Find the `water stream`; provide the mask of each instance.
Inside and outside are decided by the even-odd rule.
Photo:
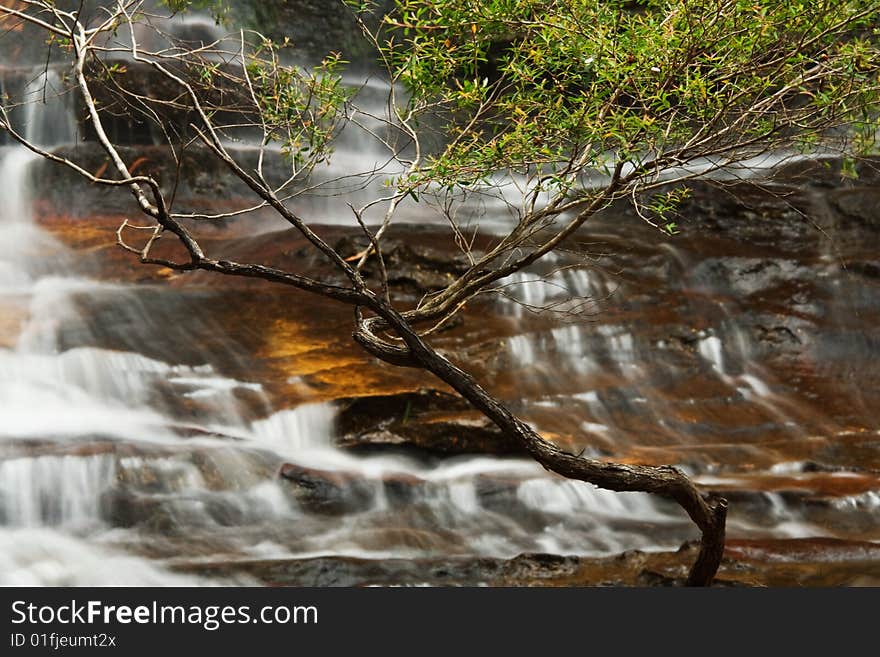
[[[126,332],[128,343],[149,342],[158,328],[149,316],[137,316],[139,289],[76,276],[78,254],[66,250],[33,223],[30,211],[30,154],[18,147],[4,148],[0,169],[8,193],[0,215],[3,250],[0,306],[15,309],[21,324],[0,355],[0,543],[16,547],[3,553],[2,583],[180,583],[180,577],[148,562],[147,556],[160,560],[273,558],[339,554],[370,557],[472,554],[510,557],[524,551],[611,553],[634,547],[667,547],[677,543],[685,524],[672,509],[661,509],[645,495],[617,495],[548,477],[531,462],[467,457],[432,466],[398,456],[356,457],[333,447],[334,408],[325,402],[269,411],[264,419],[249,419],[235,393],[242,389],[262,395],[259,381],[236,381],[217,374],[210,361],[193,366],[158,361],[136,352],[97,348],[80,311],[84,299],[101,298],[104,305],[119,305],[123,323],[100,326],[103,335]],[[283,462],[356,476],[354,512],[327,517],[304,510],[276,473]],[[200,403],[197,417],[185,417],[160,401],[162,391]],[[407,476],[416,480],[404,506],[388,489],[388,478]],[[101,555],[114,554],[93,571],[81,554]],[[637,523],[657,525],[666,540],[643,534]],[[59,123],[40,119],[39,106],[29,115],[37,128]],[[478,489],[494,479],[503,489],[492,496]],[[58,133],[35,134],[45,144]]]
[[[342,555],[374,559],[470,555],[509,557],[525,552],[607,555],[630,549],[675,549],[694,532],[675,505],[640,494],[617,494],[551,476],[529,460],[470,455],[431,462],[399,455],[355,455],[334,446],[336,406],[322,401],[286,408],[271,400],[260,380],[240,380],[223,372],[220,363],[251,357],[233,338],[214,335],[211,350],[198,348],[200,334],[222,329],[176,312],[187,299],[184,289],[107,282],[86,275],[88,255],[65,246],[34,222],[34,156],[19,146],[0,147],[0,371],[0,584],[205,584],[211,582],[174,571],[190,563]],[[521,372],[519,399],[538,428],[581,435],[595,454],[625,452],[648,425],[659,436],[653,446],[668,450],[708,483],[780,475],[781,455],[768,452],[747,469],[736,456],[723,463],[690,462],[686,450],[703,442],[724,446],[725,439],[706,430],[706,409],[718,401],[751,410],[789,439],[803,438],[803,426],[816,427],[815,414],[781,391],[784,387],[763,365],[739,327],[736,312],[721,307],[718,322],[695,335],[691,351],[699,356],[698,372],[684,371],[670,342],[655,339],[624,317],[595,323],[573,311],[601,309],[630,292],[625,281],[587,266],[558,268],[512,276],[496,309],[514,328],[503,344],[514,370]],[[27,137],[48,148],[73,144],[79,139],[69,100],[54,93],[59,82],[36,71],[26,90],[33,101],[17,117]],[[760,492],[763,507],[730,517],[732,535],[783,537],[849,534],[820,526],[775,492]],[[307,472],[336,473],[341,483],[316,501],[277,474],[285,463]],[[330,177],[375,164],[369,143],[354,137],[342,142]],[[156,358],[149,346],[167,340],[169,330],[177,341],[191,342],[195,363]],[[712,399],[670,389],[691,376],[717,392]],[[842,513],[876,504],[876,493],[837,500]],[[339,199],[313,201],[319,220],[343,214]],[[566,314],[565,320],[548,327],[529,311],[548,306]],[[212,33],[204,21],[192,20],[184,26],[194,34]],[[99,328],[87,309],[104,307]],[[681,285],[696,290],[703,281],[695,278]],[[843,430],[829,421],[825,431]]]

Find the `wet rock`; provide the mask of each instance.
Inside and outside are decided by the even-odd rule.
[[[496,510],[510,513],[511,508],[520,507],[517,516],[521,518],[527,511],[527,507],[518,500],[517,493],[523,479],[508,477],[480,475],[475,478],[474,485],[481,506],[489,510]]]
[[[185,537],[199,531],[216,531],[219,527],[240,526],[247,518],[243,509],[233,504],[227,504],[221,499],[194,493],[188,495],[168,496],[154,496],[128,492],[124,492],[117,496],[108,496],[109,502],[105,502],[107,511],[107,518],[118,523],[120,527],[134,528],[140,531],[167,537],[176,536]]]
[[[420,295],[442,289],[466,271],[470,263],[463,254],[451,254],[447,251],[424,245],[411,245],[398,241],[386,248],[386,265],[396,274],[390,275],[389,283],[402,287]]]
[[[787,163],[779,167],[774,177],[778,180],[787,181],[794,184],[822,188],[850,188],[869,184],[874,185],[880,182],[880,159],[871,156],[858,159],[855,163],[855,170],[857,175],[854,179],[849,172],[845,171],[842,160],[834,157],[822,158],[804,158]]]
[[[737,295],[772,294],[775,288],[789,282],[802,280],[811,281],[815,275],[814,269],[792,260],[730,257],[706,259],[695,268],[691,274],[693,279],[716,290],[726,290]]]
[[[431,454],[520,454],[525,452],[518,443],[506,436],[486,418],[477,412],[468,410],[468,402],[457,396],[425,388],[419,392],[358,398],[340,401],[337,425],[339,432],[338,445],[344,448],[364,451],[393,448],[413,448]]]
[[[191,453],[190,459],[198,471],[206,489],[214,491],[239,491],[248,489],[273,478],[277,472],[278,458],[270,453],[236,448],[225,449],[216,448],[208,450],[196,450]]]
[[[726,547],[725,556],[734,559],[768,562],[820,562],[824,561],[837,562],[849,561],[854,562],[874,561],[880,569],[880,546],[876,543],[817,537],[800,539],[758,539],[754,540],[740,539],[731,540]]]
[[[101,499],[102,518],[112,526],[120,528],[131,528],[138,527],[148,531],[163,534],[173,534],[179,532],[181,528],[173,512],[171,501],[137,493],[128,489],[117,487],[103,495]]]
[[[18,299],[7,299],[0,296],[0,348],[5,349],[10,349],[14,348],[22,326],[27,318],[27,308]]]
[[[196,564],[177,566],[182,570],[212,574],[229,571],[250,574],[266,584],[309,586],[351,586],[428,584],[434,586],[472,586],[476,585],[527,586],[552,586],[577,578],[583,561],[576,557],[539,554],[528,554],[509,559],[462,557],[405,560],[401,559],[374,560],[339,557],[328,557],[300,560],[259,561],[225,564]]]
[[[170,134],[179,140],[196,138],[190,124],[200,125],[198,113],[178,83],[150,65],[128,59],[103,59],[87,64],[86,74],[92,82],[91,87],[96,106],[101,114],[102,124],[111,141],[117,145],[138,145],[149,146],[166,143]],[[200,71],[194,66],[187,74],[178,69],[178,75],[182,74],[193,82],[202,104],[213,116],[216,125],[241,125],[255,120],[254,113],[250,111],[252,104],[245,90],[225,76],[241,77],[240,67],[217,63],[217,69],[212,76],[210,83],[199,87]],[[85,107],[77,94],[75,116],[83,117],[80,128],[84,141],[96,143],[98,139]],[[151,99],[149,116],[131,100],[131,94]],[[228,133],[240,138],[248,134],[241,130]],[[169,25],[165,34],[171,35],[174,31]],[[257,129],[250,131],[253,136],[259,136]],[[208,42],[217,37],[207,35]]]
[[[769,327],[760,325],[756,327],[758,335],[758,341],[778,347],[786,345],[797,345],[801,344],[801,339],[789,328],[785,326],[771,326]]]
[[[317,61],[331,52],[341,52],[346,60],[353,62],[356,67],[375,67],[373,50],[364,38],[351,13],[345,7],[320,0],[240,0],[231,4],[231,10],[237,21],[244,23],[279,41],[285,38],[291,38],[298,60]],[[393,4],[387,0],[381,0],[375,4],[378,9],[389,9]],[[366,14],[365,19],[370,23],[378,19]]]
[[[467,270],[469,262],[466,256],[459,252],[421,241],[419,233],[425,233],[414,228],[411,235],[404,238],[398,237],[383,240],[382,248],[386,269],[389,275],[388,283],[392,288],[419,297],[443,288]],[[339,239],[333,247],[342,254],[355,254],[363,252],[368,246],[368,241],[363,236],[351,235]],[[364,272],[370,278],[377,280],[380,272],[376,258],[372,257],[365,267]]]
[[[392,508],[403,508],[420,500],[432,487],[430,483],[413,475],[401,472],[387,472],[377,479],[368,479],[359,473],[342,471],[325,471],[287,463],[282,466],[280,476],[288,482],[292,482],[293,486],[289,491],[294,499],[304,508],[312,513],[333,514],[365,510],[372,507],[380,496]]]
[[[283,465],[280,471],[280,476],[291,484],[287,490],[293,499],[304,509],[313,513],[336,515],[363,511],[371,507],[375,501],[376,490],[370,483],[351,473],[313,469],[288,463]]]
[[[252,205],[248,188],[205,148],[193,147],[178,153],[181,163],[179,169],[170,148],[151,143],[134,145],[122,145],[117,149],[134,173],[153,176],[168,196],[174,191],[175,210],[179,212],[229,211]],[[119,193],[118,189],[86,184],[79,175],[66,167],[60,167],[48,161],[40,161],[34,164],[35,178],[35,195],[44,214],[59,214],[89,217],[96,215],[125,215],[130,217],[137,209],[129,195]],[[84,143],[56,148],[57,155],[71,159],[92,173],[103,173],[110,166],[106,154],[96,142]],[[284,166],[283,161],[269,157],[266,164],[269,177],[281,177]],[[238,155],[249,166],[255,163],[254,154],[243,149]],[[220,221],[211,229],[236,227],[242,222]],[[75,196],[69,193],[69,189],[77,189]]]
[[[50,438],[41,439],[35,438],[22,439],[6,438],[0,442],[0,458],[6,459],[19,458],[37,458],[45,456],[68,456],[85,457],[108,454],[124,455],[135,451],[132,447],[122,444],[117,440],[107,437],[95,435],[81,437],[76,440],[54,440]]]
[[[880,279],[880,260],[876,260],[872,261],[852,262],[846,263],[846,268],[850,271],[870,279]]]
[[[633,462],[686,464],[692,473],[754,473],[783,461],[815,462],[822,468],[709,486],[730,493],[732,519],[769,534],[785,523],[806,523],[836,536],[870,538],[880,529],[880,515],[870,504],[877,481],[843,475],[846,471],[880,469],[876,380],[878,304],[870,209],[858,204],[854,185],[842,183],[832,195],[819,178],[811,183],[779,180],[773,190],[698,187],[681,235],[669,240],[629,222],[625,211],[615,208],[573,240],[551,265],[535,267],[535,274],[582,263],[587,248],[602,254],[593,261],[610,293],[598,314],[574,317],[516,312],[507,301],[470,303],[459,325],[431,337],[445,355],[475,371],[480,381],[567,450]],[[351,313],[305,295],[264,284],[200,274],[156,277],[167,297],[147,287],[133,299],[143,303],[142,311],[112,310],[110,301],[84,300],[76,306],[87,319],[66,328],[59,337],[65,349],[93,339],[111,348],[147,351],[157,357],[190,364],[210,363],[241,380],[261,382],[278,409],[305,400],[339,400],[340,445],[352,451],[400,450],[429,462],[440,455],[519,452],[454,394],[425,387],[437,384],[418,372],[380,366],[351,345]],[[382,493],[393,511],[417,508],[431,484],[404,476],[368,481],[354,473],[290,472],[288,494],[314,516],[366,510]],[[410,301],[460,272],[454,244],[443,244],[443,228],[401,225],[389,232],[387,247],[395,272],[392,292]],[[330,269],[291,231],[223,239],[219,230],[206,239],[210,253],[325,275]],[[421,527],[396,526],[375,533],[376,546],[450,553],[456,541]],[[476,497],[488,511],[518,512],[517,482],[479,478]],[[630,583],[674,583],[682,578],[682,563],[661,565],[639,556],[626,566]],[[395,580],[381,566],[323,563],[323,578],[354,582]],[[767,572],[764,565],[735,561],[725,577],[738,582],[802,581],[803,571]],[[223,466],[204,460],[196,466],[206,488],[247,487],[250,476],[234,481]],[[316,225],[320,234],[351,256],[366,245],[356,229]],[[477,577],[445,563],[434,581],[494,581],[490,565]],[[146,504],[127,513],[145,524],[166,525],[163,514],[183,514],[180,508],[156,510]],[[207,501],[204,514],[223,526],[245,521],[235,510]],[[87,227],[70,222],[59,235],[92,249],[97,242]],[[191,420],[205,411],[199,404],[185,403],[174,414]],[[619,573],[607,570],[581,581],[622,583]],[[853,582],[854,563],[823,581]],[[163,337],[144,340],[144,322],[158,322]],[[252,419],[268,412],[253,400],[241,400]],[[161,495],[144,475],[131,488]],[[187,188],[208,196],[213,189],[197,181]],[[103,276],[127,266],[109,258]],[[523,527],[542,519],[522,512]],[[633,528],[640,535],[658,536],[654,528]],[[167,395],[187,392],[179,385]],[[88,258],[106,257],[93,249]]]
[[[386,501],[393,507],[403,507],[412,503],[418,500],[419,496],[423,494],[428,485],[425,481],[414,476],[403,473],[392,473],[383,476],[381,483]]]
[[[390,559],[374,560],[343,557],[324,557],[312,559],[255,560],[221,563],[177,563],[175,569],[210,576],[248,575],[265,584],[296,586],[381,586],[418,585],[445,586],[682,586],[696,553],[694,545],[687,544],[677,552],[651,552],[629,551],[616,556],[598,558],[535,554],[525,554],[509,559],[487,558],[470,556],[426,559]],[[739,541],[733,538],[729,543],[714,586],[821,586],[876,585],[880,580],[880,565],[874,544],[805,539]]]
[[[861,187],[856,189],[836,192],[832,197],[832,201],[843,217],[856,222],[859,229],[870,231],[880,230],[880,190],[869,188]]]

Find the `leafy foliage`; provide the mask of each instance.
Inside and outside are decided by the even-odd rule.
[[[679,162],[759,143],[814,147],[834,127],[847,123],[858,124],[861,137],[850,144],[862,149],[871,143],[878,101],[877,0],[813,0],[644,0],[638,3],[615,0],[400,0],[387,20],[382,45],[395,79],[407,86],[416,110],[438,114],[447,130],[448,144],[420,171],[420,180],[451,184],[476,180],[500,169],[548,172],[563,190],[574,183],[573,172],[624,159],[646,169],[671,152]]]
[[[544,191],[566,195],[583,186],[583,174],[599,170],[609,174],[622,161],[632,180],[653,178],[668,168],[708,157],[731,158],[778,147],[811,151],[832,143],[846,153],[859,154],[875,148],[880,91],[878,47],[880,0],[465,0],[398,0],[379,31],[367,30],[392,80],[406,87],[410,102],[397,113],[441,129],[440,145],[397,183],[407,195],[419,187],[474,188],[500,170],[517,171],[533,177]],[[326,157],[349,98],[339,85],[340,57],[332,55],[311,73],[281,66],[274,51],[281,47],[264,38],[257,48],[249,70],[259,93],[258,104],[274,140],[279,137],[295,162],[322,162]],[[363,0],[343,0],[357,17],[382,13],[380,3]],[[164,0],[171,8],[209,7],[222,12],[219,0]]]
[[[253,53],[249,56],[247,65],[248,83],[253,89],[260,119],[264,127],[266,141],[281,142],[282,151],[289,156],[296,167],[310,167],[327,160],[332,152],[332,143],[344,117],[344,107],[355,91],[342,87],[340,70],[345,63],[338,54],[332,54],[310,70],[305,70],[293,65],[283,65],[279,60],[279,47],[267,38],[263,38]]]

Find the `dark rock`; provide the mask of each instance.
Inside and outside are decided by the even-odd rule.
[[[167,535],[177,533],[181,528],[174,514],[170,500],[140,494],[124,488],[114,488],[103,495],[101,499],[102,518],[113,527],[129,528],[138,527],[148,531]]]
[[[715,290],[725,290],[737,295],[747,296],[761,294],[771,294],[778,288],[793,281],[810,280],[816,275],[814,270],[794,260],[782,259],[725,257],[727,258],[709,258],[701,262],[691,273],[691,278],[696,284],[705,286]]]
[[[469,261],[463,254],[428,243],[423,243],[415,234],[413,239],[402,239],[398,237],[386,238],[382,244],[383,257],[389,277],[388,282],[391,287],[419,296],[441,289],[465,272],[469,266]],[[368,247],[368,241],[361,235],[348,235],[335,242],[334,247],[338,252],[346,256],[360,253]],[[371,257],[364,269],[365,275],[378,280],[379,268],[375,257]]]
[[[783,326],[775,326],[769,327],[761,326],[757,326],[758,336],[758,340],[762,342],[769,343],[776,346],[787,344],[799,344],[802,342],[793,331],[787,327]]]
[[[844,217],[857,222],[859,228],[874,231],[880,230],[880,190],[860,187],[856,189],[837,192],[832,197],[834,204]]]
[[[780,166],[774,175],[775,179],[793,184],[815,187],[824,189],[829,188],[839,189],[869,184],[876,185],[880,180],[880,160],[876,157],[868,157],[860,158],[855,162],[856,178],[852,178],[849,174],[844,172],[843,162],[840,158],[831,157],[827,158],[805,158]]]
[[[827,561],[837,562],[844,561],[873,561],[880,564],[880,546],[873,542],[853,541],[819,537],[798,539],[759,539],[755,540],[737,539],[729,542],[725,551],[726,555],[736,558],[763,561],[789,562],[810,561],[816,562]]]
[[[373,68],[377,58],[358,27],[350,10],[339,3],[329,3],[323,0],[238,0],[230,6],[236,22],[242,22],[277,40],[290,37],[298,60],[317,61],[331,52],[341,52],[346,60],[352,62],[358,67]],[[383,14],[379,12],[376,16],[366,15],[362,18],[374,26]],[[376,5],[378,9],[387,11],[393,3],[387,0],[380,0]]]
[[[431,490],[431,483],[407,473],[386,473],[378,480],[367,480],[356,473],[340,471],[325,471],[289,464],[283,464],[280,473],[281,477],[294,484],[291,493],[295,500],[307,510],[315,513],[328,514],[366,510],[372,506],[378,493],[382,491],[385,501],[393,508],[403,508],[416,502]]]
[[[866,261],[862,262],[847,262],[845,268],[850,271],[872,279],[880,279],[880,261]]]
[[[632,550],[616,556],[599,558],[525,554],[507,560],[469,556],[426,559],[389,559],[375,560],[339,557],[231,562],[177,562],[174,569],[210,576],[248,575],[266,584],[293,586],[381,586],[398,585],[469,586],[682,586],[695,554],[692,546],[675,552],[643,552]],[[877,585],[880,581],[880,568],[876,544],[854,541],[837,541],[822,539],[764,539],[750,540],[730,539],[714,586],[812,586]]]
[[[288,463],[282,466],[280,476],[291,483],[289,491],[294,500],[304,509],[313,513],[336,515],[364,511],[373,505],[376,491],[369,483],[351,473],[319,470]]]
[[[436,586],[473,586],[477,585],[514,586],[548,586],[559,585],[578,578],[587,560],[576,557],[541,554],[525,554],[509,559],[470,557],[457,557],[426,559],[391,559],[375,560],[339,557],[326,557],[298,560],[256,561],[233,564],[190,564],[177,567],[182,570],[211,574],[226,571],[246,573],[268,584],[306,586],[352,586],[424,584]],[[618,572],[608,575],[619,583],[622,575]],[[600,558],[594,562],[605,563]]]
[[[426,482],[414,476],[401,473],[396,474],[388,474],[382,478],[382,484],[385,497],[389,504],[393,507],[400,507],[405,506],[417,500],[420,492],[424,491],[426,486]]]
[[[483,415],[469,409],[467,402],[460,397],[429,389],[424,389],[419,392],[341,400],[337,423],[339,434],[338,444],[344,448],[362,450],[397,448],[415,448],[423,452],[443,455],[472,453],[491,454],[519,454],[525,452],[515,440],[506,436]]]
[[[179,84],[148,64],[127,60],[90,62],[86,74],[92,82],[91,87],[96,106],[99,110],[105,131],[113,143],[119,145],[144,145],[165,144],[170,134],[179,141],[196,138],[190,124],[200,125],[197,112]],[[244,88],[231,82],[223,72],[235,78],[241,78],[240,67],[218,64],[218,70],[211,78],[210,83],[199,87],[200,70],[194,66],[187,72],[177,71],[193,83],[202,104],[214,117],[215,125],[240,125],[257,120],[251,110],[251,101]],[[76,117],[82,117],[81,130],[84,140],[97,143],[97,137],[84,105],[75,110]],[[149,116],[132,98],[131,94],[151,99]],[[241,130],[229,134],[238,138],[246,137],[247,133]],[[255,129],[250,131],[253,136],[258,136],[259,132]],[[77,101],[82,104],[77,94]]]
[[[174,194],[176,212],[195,212],[233,210],[250,204],[252,192],[239,180],[206,148],[194,146],[178,153],[181,163],[179,170],[169,148],[150,143],[131,145],[124,143],[118,147],[119,153],[136,174],[150,175],[156,179],[168,197]],[[136,210],[130,195],[120,194],[118,189],[86,184],[79,175],[67,167],[60,167],[49,161],[40,161],[34,164],[35,193],[45,214],[62,213],[68,216],[89,216],[115,214],[129,214]],[[109,163],[106,154],[95,141],[56,148],[57,155],[71,159],[90,172],[99,173],[107,170]],[[269,179],[281,178],[284,174],[285,163],[279,158],[267,158],[266,164]],[[253,167],[257,157],[253,150],[244,149],[235,155],[248,167]],[[221,221],[213,228],[227,228],[232,221]],[[77,189],[77,194],[70,195],[70,189]]]

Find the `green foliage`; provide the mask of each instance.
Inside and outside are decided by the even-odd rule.
[[[571,170],[600,166],[610,157],[643,166],[674,150],[682,160],[715,151],[723,153],[755,141],[814,147],[828,128],[848,122],[864,122],[878,110],[878,56],[875,24],[880,6],[879,0],[645,0],[636,5],[618,0],[398,0],[396,11],[387,17],[383,49],[393,65],[393,77],[408,87],[415,111],[431,108],[446,128],[447,146],[434,155],[420,173],[421,181],[452,185],[471,182],[503,169],[546,172],[563,191],[571,182]],[[348,1],[360,11],[364,3]]]
[[[332,142],[343,121],[345,106],[355,91],[342,86],[340,72],[345,63],[338,54],[331,54],[318,65],[309,70],[290,65],[284,65],[279,62],[279,49],[289,46],[289,42],[279,45],[264,37],[260,44],[248,58],[247,73],[259,107],[260,119],[264,125],[268,140],[278,142],[297,168],[308,168],[327,160],[332,152]]]
[[[413,170],[392,184],[416,200],[421,189],[472,190],[491,183],[497,171],[521,172],[555,199],[578,194],[586,174],[617,171],[633,189],[648,182],[656,188],[661,171],[707,157],[718,160],[768,149],[814,151],[831,143],[853,157],[876,148],[880,99],[879,0],[424,0],[398,0],[380,28],[370,34],[394,82],[408,90],[409,106],[395,109],[414,126],[429,126],[441,136]],[[256,89],[257,104],[272,140],[278,140],[297,166],[313,165],[328,158],[351,96],[340,84],[341,57],[333,54],[311,72],[280,65],[277,51],[289,45],[263,40],[247,69]],[[666,232],[675,232],[674,213],[683,198],[650,194],[644,208]],[[381,3],[365,0],[342,0],[355,15],[365,18],[381,16]],[[163,0],[173,9],[220,6],[220,0]],[[210,83],[212,72],[205,69],[203,83]]]
[[[181,12],[190,9],[200,9],[221,10],[226,3],[221,0],[161,0],[163,4],[170,8],[173,12]]]
[[[655,220],[651,222],[658,226],[665,232],[671,235],[678,233],[677,224],[674,220],[678,214],[678,210],[682,203],[691,197],[691,190],[686,187],[677,187],[669,191],[658,193],[653,195],[646,205],[647,210],[652,214]]]
[[[224,22],[228,17],[230,10],[230,6],[227,0],[161,0],[161,4],[165,5],[174,12],[182,12],[193,9],[198,10],[209,10],[213,15],[218,23]]]
[[[378,6],[376,2],[372,0],[343,0],[344,4],[347,6],[358,15],[368,13],[376,10]]]

